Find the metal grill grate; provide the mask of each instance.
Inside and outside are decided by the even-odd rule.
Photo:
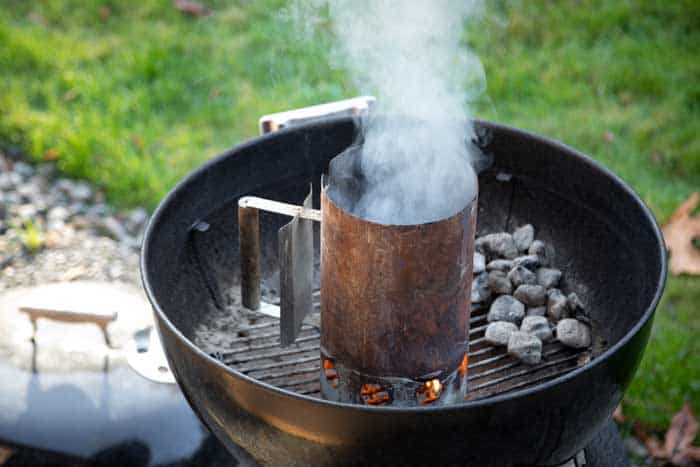
[[[262,315],[259,320],[239,333],[239,337],[231,340],[229,349],[214,356],[233,368],[251,377],[275,386],[302,394],[320,397],[319,374],[320,358],[319,354],[320,334],[317,328],[305,324],[295,344],[283,349],[279,344],[279,320]],[[470,323],[469,379],[467,400],[481,399],[543,383],[585,364],[591,358],[589,350],[576,350],[568,348],[555,340],[544,345],[542,363],[535,365],[526,365],[509,355],[504,347],[494,347],[485,341],[484,332],[487,325],[485,307],[474,307]]]

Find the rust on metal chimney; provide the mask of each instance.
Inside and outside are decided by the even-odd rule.
[[[414,225],[389,225],[364,220],[339,207],[323,186],[321,196],[321,311],[322,393],[327,399],[375,405],[382,404],[416,405],[433,402],[441,392],[464,393],[466,382],[466,359],[477,199],[473,199],[460,212],[444,220]],[[437,379],[441,390],[425,398],[426,383]]]

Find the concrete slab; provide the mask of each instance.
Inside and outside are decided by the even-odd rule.
[[[17,367],[45,372],[62,372],[83,370],[96,371],[125,361],[127,348],[136,332],[154,326],[150,305],[141,290],[127,284],[92,282],[65,282],[11,290],[0,296],[0,359]],[[89,320],[62,321],[38,316],[35,336],[28,314],[19,312],[23,308],[37,309],[106,317],[116,315],[115,319],[106,324],[105,329],[112,347],[107,346],[100,326]]]

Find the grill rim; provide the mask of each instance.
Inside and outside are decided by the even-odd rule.
[[[178,340],[201,358],[234,377],[267,391],[308,403],[377,414],[411,413],[415,414],[459,411],[491,405],[526,397],[565,383],[598,367],[634,339],[653,317],[666,285],[668,265],[664,239],[657,221],[650,209],[636,192],[613,172],[584,153],[556,140],[529,131],[498,123],[477,119],[470,121],[475,125],[537,142],[551,147],[558,152],[577,159],[591,169],[603,174],[629,195],[651,227],[658,247],[654,255],[660,264],[659,276],[655,278],[656,288],[653,298],[633,327],[614,344],[588,363],[569,372],[538,385],[481,399],[446,406],[424,407],[369,406],[330,401],[301,394],[266,383],[235,370],[209,355],[197,346],[174,325],[157,302],[147,272],[149,268],[150,238],[170,205],[174,204],[191,180],[196,179],[223,159],[235,156],[239,152],[269,140],[274,140],[283,135],[308,129],[328,127],[353,121],[353,117],[332,117],[327,119],[300,124],[247,140],[221,153],[200,166],[176,184],[159,204],[149,221],[144,236],[140,258],[140,276],[147,297],[157,317],[157,326],[165,325]]]

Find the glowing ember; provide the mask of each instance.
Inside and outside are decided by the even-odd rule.
[[[336,370],[335,370],[333,361],[329,359],[323,359],[323,372],[326,379],[333,388],[336,388],[338,385],[338,380],[337,382],[338,375]]]
[[[365,404],[372,405],[378,405],[390,402],[390,397],[388,392],[384,390],[382,386],[378,384],[372,384],[368,383],[363,385],[361,389],[361,393],[362,399]]]
[[[426,404],[431,403],[439,399],[443,388],[443,386],[439,379],[433,379],[424,383],[422,387],[418,391],[419,395],[419,399],[422,404]]]
[[[362,386],[361,391],[361,395],[365,396],[366,395],[371,395],[383,390],[383,388],[378,384],[371,384],[367,383]]]

